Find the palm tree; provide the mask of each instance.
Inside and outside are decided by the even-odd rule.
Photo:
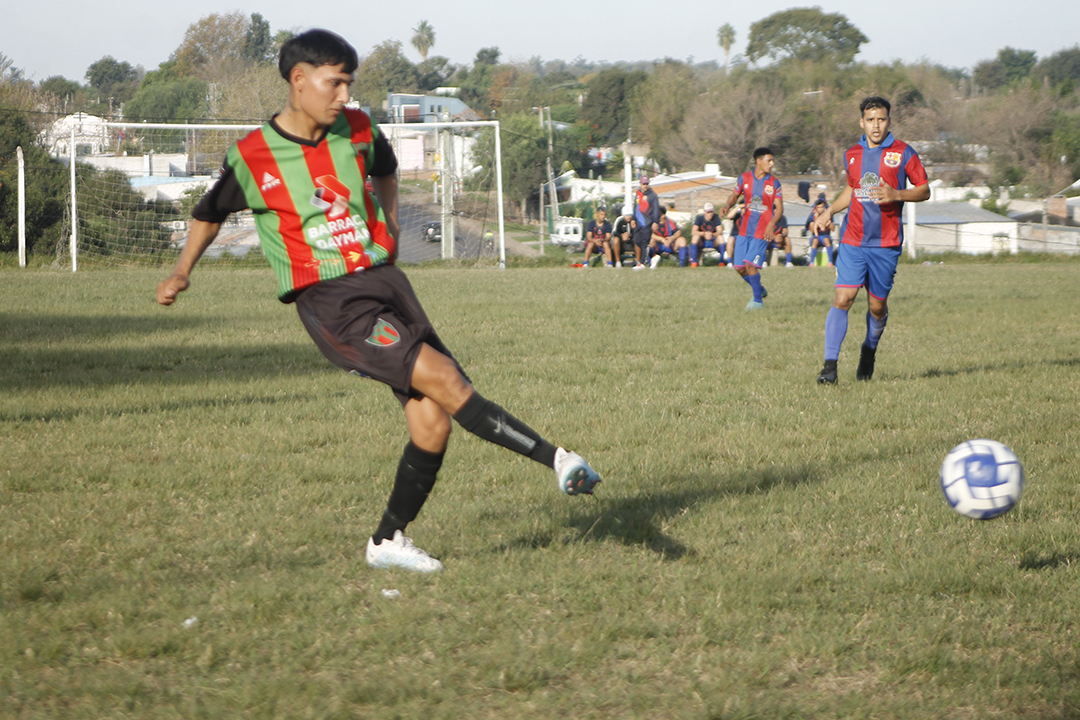
[[[422,60],[426,60],[429,51],[434,44],[435,40],[435,32],[433,26],[429,24],[426,20],[421,20],[417,27],[413,29],[414,34],[411,40],[411,44],[415,47],[422,56]]]
[[[725,74],[729,66],[729,59],[730,49],[735,40],[736,35],[734,29],[730,23],[726,23],[718,29],[718,42],[725,52]]]

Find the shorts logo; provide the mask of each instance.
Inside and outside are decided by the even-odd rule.
[[[366,343],[377,346],[389,346],[397,343],[400,339],[400,334],[390,323],[380,318],[376,324],[370,336],[366,339]]]
[[[886,152],[884,155],[884,162],[886,166],[893,168],[898,167],[900,164],[902,156],[900,152]]]

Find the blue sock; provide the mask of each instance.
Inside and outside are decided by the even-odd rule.
[[[788,252],[785,259],[788,264],[792,263],[792,253]]]
[[[698,263],[699,261],[700,250],[698,245],[695,243],[689,246],[690,258],[692,263]]]
[[[867,328],[865,343],[870,349],[876,349],[883,331],[887,323],[888,315],[879,320],[868,311],[866,316]]]
[[[834,250],[832,246],[828,246],[826,249],[828,254],[828,260],[830,264],[835,264],[834,255]]]
[[[685,246],[678,249],[677,253],[678,257],[678,266],[686,266],[688,249]]]
[[[848,311],[831,306],[825,322],[825,360],[838,360],[840,349],[848,328]]]
[[[762,293],[761,278],[759,273],[748,275],[745,278],[750,285],[753,291],[753,298],[754,302],[762,302]]]
[[[817,251],[818,251],[816,247],[812,247],[810,251],[810,265],[814,265],[816,260]]]

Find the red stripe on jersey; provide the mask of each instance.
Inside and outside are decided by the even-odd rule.
[[[396,253],[396,241],[390,233],[384,223],[379,222],[374,203],[365,186],[362,190],[368,229],[373,242],[388,251],[389,262],[393,263]],[[346,116],[350,125],[352,143],[357,144],[363,143],[370,144],[373,139],[372,127],[370,117],[363,113],[346,112]],[[356,158],[361,177],[367,178],[366,158],[365,154],[357,151]]]
[[[315,259],[310,246],[306,243],[300,218],[273,154],[264,137],[264,130],[259,130],[251,133],[237,143],[237,148],[256,181],[260,183],[260,192],[268,209],[276,214],[279,220],[279,231],[288,254],[292,273],[292,288],[306,287],[319,281],[319,262]],[[268,174],[278,182],[264,183],[259,180]]]

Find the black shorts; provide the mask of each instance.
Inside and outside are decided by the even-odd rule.
[[[296,306],[301,320],[317,346],[330,361],[347,371],[377,380],[389,386],[403,406],[411,398],[421,398],[422,394],[411,388],[411,374],[422,345],[426,343],[453,360],[464,376],[459,364],[434,331],[405,274],[394,265],[385,265],[321,282],[304,290],[296,299]]]

